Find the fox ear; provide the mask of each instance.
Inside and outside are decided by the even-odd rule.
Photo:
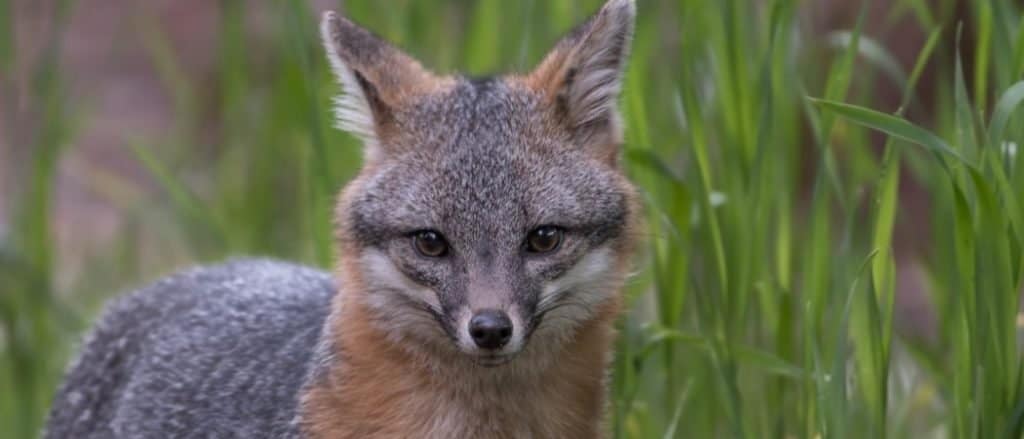
[[[634,30],[636,10],[635,0],[609,0],[599,12],[564,37],[533,72],[527,78],[527,84],[547,97],[563,116],[579,142],[590,147],[612,149],[598,153],[617,154],[618,146],[622,141],[621,119],[617,103]]]
[[[335,110],[338,128],[364,139],[366,160],[372,161],[387,153],[387,137],[394,132],[395,114],[417,97],[435,91],[443,81],[423,68],[420,63],[375,35],[336,13],[328,11],[322,16],[321,31],[324,45],[333,71],[343,90],[341,95],[337,98]]]

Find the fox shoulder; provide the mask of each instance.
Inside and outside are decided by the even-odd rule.
[[[265,260],[245,260],[185,271],[112,301],[81,347],[53,401],[44,438],[69,438],[188,436],[198,430],[215,437],[284,437],[295,414],[296,396],[307,372],[335,287],[329,274],[291,264]]]

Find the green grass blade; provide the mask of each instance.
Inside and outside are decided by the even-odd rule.
[[[989,126],[989,139],[994,143],[993,148],[998,148],[1005,141],[1004,137],[1004,133],[1011,117],[1024,100],[1024,81],[1020,81],[1013,85],[1003,93],[995,106]]]
[[[946,156],[951,157],[964,164],[970,165],[959,153],[954,150],[942,139],[929,131],[900,118],[862,107],[838,102],[811,98],[812,102],[821,107],[844,117],[857,124],[880,131],[897,138],[922,146],[941,157]]]

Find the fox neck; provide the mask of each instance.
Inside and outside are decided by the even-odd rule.
[[[337,295],[326,332],[332,360],[322,375],[311,383],[303,396],[302,425],[311,438],[356,438],[371,437],[394,438],[420,437],[431,438],[470,437],[508,438],[600,438],[605,406],[606,371],[613,335],[612,323],[617,313],[618,303],[611,303],[593,320],[582,327],[573,339],[549,361],[531,362],[530,358],[517,358],[522,364],[508,364],[490,369],[479,366],[463,358],[426,358],[394,343],[381,341],[387,338],[373,325],[367,307],[345,293]]]

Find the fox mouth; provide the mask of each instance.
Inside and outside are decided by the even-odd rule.
[[[509,354],[503,355],[491,354],[493,355],[485,355],[479,356],[475,358],[475,362],[479,365],[484,367],[491,368],[497,367],[505,364],[512,360],[514,356]]]

